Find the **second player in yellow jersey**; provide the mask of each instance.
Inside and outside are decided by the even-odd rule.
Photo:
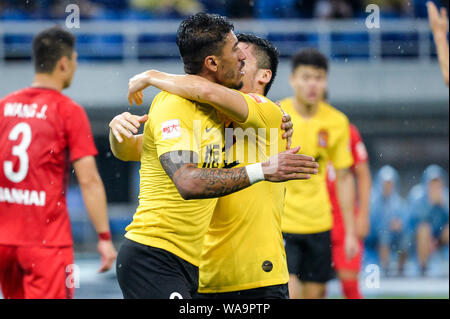
[[[237,291],[287,283],[289,277],[286,262],[281,231],[281,217],[284,203],[285,183],[278,183],[261,182],[239,192],[220,198],[217,204],[208,230],[206,234],[201,257],[200,272],[199,293],[211,293]],[[266,135],[257,135],[256,141],[260,141],[259,148],[263,144],[264,152],[259,152],[259,157],[264,157],[263,153],[270,154],[270,150],[275,148],[275,154],[284,150],[286,146],[282,140],[280,126],[283,114],[280,108],[271,101],[264,97],[256,94],[247,95],[243,94],[248,105],[249,113],[247,121],[241,124],[235,123],[233,127],[258,133],[257,128],[265,128]],[[248,154],[256,153],[257,143],[248,142],[253,139],[236,136],[236,143],[243,146],[240,151],[234,148],[233,159],[238,161],[240,166],[247,165]]]
[[[299,234],[305,234],[323,232],[331,229],[332,225],[331,205],[329,201],[326,185],[326,168],[329,160],[337,170],[350,167],[353,161],[350,148],[349,121],[345,115],[325,102],[320,102],[316,115],[310,118],[303,118],[294,108],[292,98],[287,98],[280,102],[283,109],[291,116],[295,129],[292,139],[293,145],[302,145],[301,152],[314,157],[319,164],[319,174],[306,181],[288,181],[286,188],[286,199],[282,226],[283,232]]]

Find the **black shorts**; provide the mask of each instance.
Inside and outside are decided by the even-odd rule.
[[[212,300],[217,299],[289,299],[289,295],[288,284],[279,284],[281,285],[276,285],[256,288],[252,289],[231,292],[219,293],[199,293],[197,298],[204,299],[208,299]]]
[[[190,299],[197,294],[199,277],[198,267],[165,250],[137,243],[125,238],[119,251],[116,264],[116,269],[118,281],[124,297],[126,299]]]
[[[300,281],[306,282],[325,283],[334,277],[334,272],[332,266],[331,233],[330,230],[325,232],[310,234],[298,234],[284,233],[283,235],[285,242],[285,248],[289,273],[297,275]]]

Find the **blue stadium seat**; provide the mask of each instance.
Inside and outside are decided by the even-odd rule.
[[[29,20],[31,17],[27,12],[15,9],[7,9],[3,11],[0,11],[0,19],[5,20]]]
[[[368,33],[331,33],[331,54],[334,59],[351,59],[360,58],[368,59],[370,56],[369,41],[369,37]]]
[[[295,0],[281,0],[277,1],[269,0],[256,0],[255,3],[255,8],[254,12],[256,18],[265,19],[273,19],[282,17],[287,18],[298,18],[299,16],[298,10],[296,10],[295,4]]]
[[[178,48],[176,44],[176,34],[165,34],[161,35],[153,34],[145,34],[140,36],[138,40],[139,45],[138,52],[139,59],[143,59],[156,58],[162,59],[179,58],[179,53]],[[169,56],[167,56],[167,52],[173,53]]]
[[[390,57],[389,58],[395,57],[406,58],[417,58],[419,54],[419,35],[415,32],[408,33],[382,33],[382,58]]]
[[[99,34],[93,35],[82,34],[77,36],[77,50],[79,54],[79,60],[119,60],[123,58],[123,35],[118,34],[116,35],[101,35]]]

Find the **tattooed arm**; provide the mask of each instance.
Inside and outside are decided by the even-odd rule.
[[[195,160],[192,160],[197,156],[194,152],[183,151],[183,153],[173,152],[166,153],[160,156],[160,162],[167,174],[173,181],[183,199],[213,198],[227,195],[250,186],[250,182],[246,172],[245,167],[234,168],[230,169],[208,169],[198,168]],[[177,161],[173,160],[174,156],[179,157],[180,155],[184,158],[190,158],[190,162]]]
[[[229,169],[206,169],[197,167],[197,154],[189,151],[176,151],[166,153],[160,156],[160,162],[167,174],[172,180],[183,199],[189,199],[212,198],[224,196],[246,188],[250,186],[250,181],[245,167],[240,167]],[[296,148],[278,154],[273,156],[266,162],[261,164],[263,171],[265,180],[273,182],[282,182],[295,179],[309,179],[311,174],[317,174],[317,169],[318,165],[312,157],[296,154],[300,148]]]

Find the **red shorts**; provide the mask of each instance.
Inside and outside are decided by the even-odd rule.
[[[73,254],[73,247],[27,247],[0,245],[0,284],[4,299],[69,299],[73,298],[74,290],[74,286],[71,280],[74,259]]]
[[[360,248],[358,254],[354,257],[352,259],[348,260],[346,256],[345,251],[344,239],[337,240],[332,240],[332,260],[336,271],[343,270],[347,270],[359,272],[361,268],[362,257],[363,253],[363,243],[364,242],[360,241]]]

